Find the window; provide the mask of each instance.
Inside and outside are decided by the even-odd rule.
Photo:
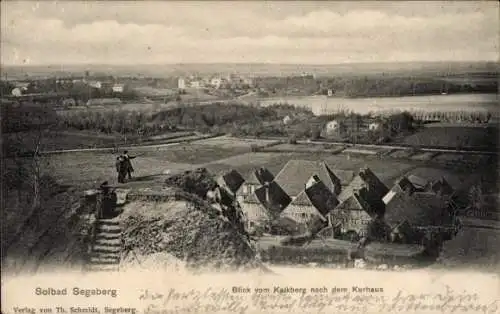
[[[301,217],[303,218],[307,218],[307,213],[301,213]]]

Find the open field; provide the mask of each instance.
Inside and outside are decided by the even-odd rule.
[[[247,138],[246,139],[227,136],[223,136],[221,137],[213,138],[202,140],[197,142],[197,145],[217,146],[217,147],[229,149],[236,148],[245,148],[250,149],[253,147],[262,147],[267,146],[276,147],[272,145],[280,142],[277,140],[255,139]]]
[[[488,126],[490,127],[442,127],[424,128],[415,133],[403,139],[401,143],[406,145],[419,146],[450,147],[451,149],[472,148],[479,150],[496,150],[498,146],[498,127]]]
[[[194,144],[181,144],[170,146],[164,149],[148,148],[135,148],[129,149],[131,156],[142,154],[133,161],[136,177],[147,178],[143,183],[146,187],[149,181],[153,180],[155,176],[162,176],[167,169],[171,172],[182,171],[190,169],[197,165],[208,163],[224,158],[244,153],[250,150],[246,148],[232,149],[226,149],[215,146],[201,145]],[[116,176],[115,163],[116,155],[111,153],[95,152],[83,152],[79,153],[73,153],[50,156],[46,157],[54,170],[53,174],[62,179],[69,184],[73,182],[83,183],[86,182],[96,182],[107,180],[114,183],[116,182]]]
[[[177,102],[167,100],[166,104],[162,101],[154,101],[132,102],[128,103],[116,104],[104,106],[90,106],[72,107],[62,110],[58,110],[63,113],[65,112],[86,111],[106,111],[113,110],[134,111],[151,112],[155,112],[164,109],[168,109],[176,106]]]
[[[411,156],[410,157],[412,160],[427,161],[431,160],[433,158],[437,155],[437,153],[431,152],[424,152],[422,153],[418,153]]]
[[[190,138],[195,139],[200,137],[191,132],[171,132],[150,138],[140,138],[136,136],[135,138],[125,137],[119,134],[112,134],[110,135],[85,131],[43,131],[40,144],[40,151],[51,151],[77,149],[102,148],[107,147],[117,147],[140,143],[151,143],[166,142]],[[10,149],[17,147],[21,147],[26,150],[31,151],[35,149],[35,144],[40,135],[36,132],[18,132],[4,135]]]
[[[297,144],[281,144],[262,149],[262,151],[267,152],[292,152],[305,153],[309,152],[314,153],[318,153],[318,152],[335,154],[341,152],[344,148],[343,146],[330,144],[319,145]]]

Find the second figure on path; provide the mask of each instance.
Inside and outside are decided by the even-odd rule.
[[[116,162],[116,169],[118,176],[118,183],[125,183],[125,179],[127,174],[127,164],[124,157],[122,156],[118,156]]]

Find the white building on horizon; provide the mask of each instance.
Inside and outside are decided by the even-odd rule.
[[[185,89],[186,86],[184,78],[179,78],[178,81],[178,89]]]

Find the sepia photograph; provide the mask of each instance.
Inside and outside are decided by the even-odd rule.
[[[1,127],[1,235],[2,313],[331,313],[454,313],[496,313],[500,312],[499,99],[499,3],[495,1],[11,1],[1,1],[0,71]]]

